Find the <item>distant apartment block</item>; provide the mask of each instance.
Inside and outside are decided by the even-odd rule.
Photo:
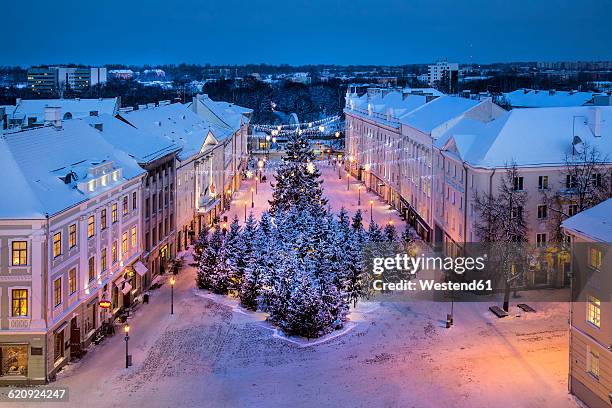
[[[598,205],[567,219],[562,225],[566,233],[572,237],[572,268],[573,276],[571,312],[569,390],[591,408],[601,408],[610,407],[612,403],[612,273],[610,259],[610,251],[612,239],[612,198]]]
[[[458,63],[450,63],[446,61],[440,61],[435,64],[428,66],[427,82],[431,86],[436,85],[448,93],[453,94],[457,92],[457,87],[459,75],[459,67]]]
[[[38,68],[30,68],[28,71],[28,87],[35,92],[42,93],[53,93],[66,88],[77,91],[87,89],[100,83],[105,83],[107,80],[107,69],[103,67],[40,67]]]

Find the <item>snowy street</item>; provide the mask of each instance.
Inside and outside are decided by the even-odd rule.
[[[513,307],[507,319],[496,319],[487,309],[488,303],[459,303],[454,306],[455,324],[450,330],[443,327],[449,304],[423,301],[395,301],[383,297],[377,302],[362,304],[350,317],[351,329],[339,336],[311,345],[297,344],[280,337],[264,322],[264,314],[244,311],[225,298],[216,299],[195,288],[195,268],[189,265],[192,255],[187,251],[185,266],[178,275],[174,291],[174,315],[170,315],[170,286],[166,281],[161,288],[152,292],[150,304],[141,305],[130,319],[129,349],[133,357],[133,367],[125,368],[125,342],[121,331],[91,349],[81,361],[68,365],[50,386],[70,388],[68,407],[104,408],[129,406],[182,407],[465,407],[576,407],[574,400],[567,392],[568,347],[567,320],[569,312],[567,303],[537,303],[537,313],[524,313]],[[325,194],[335,212],[343,205],[351,214],[357,209],[357,184],[351,176],[350,190],[346,191],[346,172],[339,181],[336,168],[322,164]],[[374,220],[382,224],[392,219],[398,226],[403,225],[396,213],[373,195],[361,190],[361,202],[365,220],[370,221],[369,200],[373,200]],[[246,199],[249,212],[253,180],[244,183],[240,192],[236,193],[228,219],[237,214],[242,224]],[[254,213],[260,215],[270,196],[271,172],[267,183],[258,184],[254,200]]]

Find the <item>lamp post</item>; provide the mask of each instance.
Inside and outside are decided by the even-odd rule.
[[[255,194],[257,194],[258,186],[257,188],[259,181],[259,177],[255,177]]]
[[[246,224],[247,218],[247,208],[248,200],[245,200],[244,203],[244,221]]]
[[[126,344],[125,351],[125,363],[126,369],[129,368],[129,351],[128,347],[129,339],[129,334],[130,328],[129,324],[124,325],[125,339],[125,346]]]
[[[251,188],[251,208],[254,208],[254,188]]]
[[[361,188],[362,188],[360,184],[358,187],[358,206],[362,205],[361,204],[360,195]]]
[[[370,210],[371,218],[371,222],[373,222],[373,200],[370,200]]]
[[[266,135],[266,157],[269,153],[270,147],[270,135]]]
[[[339,158],[337,163],[338,167],[338,177],[341,181],[341,164]]]
[[[347,191],[351,190],[350,189],[350,183],[349,185],[350,179],[350,173],[348,172],[346,173],[347,181]]]
[[[171,313],[169,314],[173,315],[173,294],[174,288],[173,290],[176,281],[175,280],[173,276],[170,280],[171,290]]]

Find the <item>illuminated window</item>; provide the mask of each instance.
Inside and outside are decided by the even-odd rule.
[[[592,324],[598,328],[600,328],[601,320],[601,304],[600,300],[592,296],[589,296],[587,306],[587,321]]]
[[[121,249],[122,251],[122,255],[127,253],[128,251],[128,239],[127,232],[124,232],[122,235],[122,245]]]
[[[107,211],[106,209],[102,209],[101,212],[101,227],[100,225],[101,230],[103,230],[107,228]]]
[[[16,317],[19,316],[28,316],[28,289],[12,289],[12,316]]]
[[[69,226],[69,247],[72,248],[76,246],[77,241],[76,224],[73,224]]]
[[[59,306],[62,302],[61,282],[61,278],[59,278],[54,281],[54,303],[55,307]]]
[[[69,293],[72,294],[76,292],[77,286],[76,268],[72,268],[69,272]]]
[[[116,223],[118,219],[117,216],[117,203],[113,203],[111,207],[111,215],[112,223]]]
[[[114,264],[116,263],[118,258],[117,255],[117,241],[113,241],[111,249],[111,255],[112,263]]]
[[[124,215],[128,214],[129,210],[128,203],[128,198],[129,197],[125,196],[123,198],[123,205],[122,207],[123,211],[123,215]]]
[[[96,180],[90,180],[88,183],[88,191],[93,192],[95,189],[96,184]]]
[[[597,379],[599,379],[600,373],[600,356],[598,352],[594,350],[589,346],[587,346],[587,372]]]
[[[600,270],[602,265],[602,251],[597,248],[590,248],[589,255],[589,266],[593,268],[593,269]]]
[[[62,253],[61,240],[61,232],[58,232],[53,235],[53,255],[54,257],[58,257]]]
[[[93,215],[90,215],[88,218],[88,237],[90,238],[94,236],[95,232],[95,220]]]
[[[119,176],[119,172],[120,171],[117,170],[113,171],[112,176],[113,181],[117,181]]]
[[[88,263],[88,280],[91,281],[95,279],[95,259],[94,257],[90,257]]]
[[[136,247],[137,243],[137,231],[135,225],[131,230],[131,245],[132,247]]]
[[[106,247],[101,249],[101,270],[104,271],[107,269],[107,251]]]
[[[27,241],[12,241],[12,265],[27,265]]]

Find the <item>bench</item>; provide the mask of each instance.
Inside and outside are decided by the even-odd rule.
[[[530,306],[526,304],[518,304],[517,306],[525,312],[529,312],[534,313],[537,311]]]
[[[507,317],[508,315],[508,313],[504,311],[504,310],[497,306],[491,306],[490,305],[489,310],[499,318]]]

